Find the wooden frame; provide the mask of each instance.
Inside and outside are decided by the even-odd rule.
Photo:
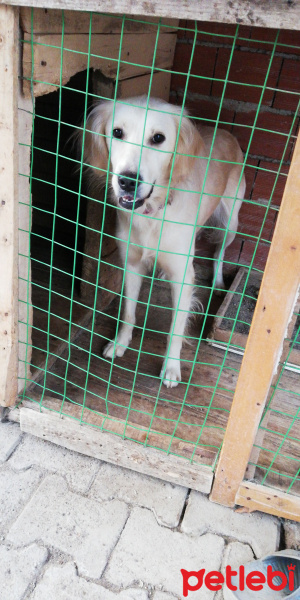
[[[173,18],[234,23],[264,27],[276,27],[288,29],[299,29],[300,0],[262,0],[258,2],[254,0],[233,0],[229,3],[225,0],[218,0],[213,2],[209,0],[166,0],[154,0],[147,2],[140,0],[117,0],[113,3],[109,0],[60,0],[6,0],[7,4],[70,10],[92,11],[110,13],[126,13],[130,15],[140,15],[158,17],[167,17],[171,14]]]
[[[300,216],[298,196],[300,188],[300,136],[297,142],[270,252],[244,357],[228,425],[210,499],[228,506],[236,504],[300,521],[300,499],[244,480],[249,459],[271,382],[276,372],[285,335],[297,297],[300,280],[300,246],[299,242]],[[134,4],[129,0],[117,0],[113,5],[107,0],[78,0],[74,3],[68,0],[7,0],[6,5],[0,0],[0,65],[1,91],[0,118],[2,139],[0,163],[5,167],[0,171],[1,249],[0,277],[1,285],[0,303],[2,320],[1,327],[0,406],[9,406],[14,403],[17,393],[18,346],[18,321],[27,322],[24,310],[18,313],[17,300],[18,211],[17,192],[17,86],[18,58],[15,50],[17,45],[18,10],[9,5],[28,6],[113,13],[117,11],[131,15],[142,14],[154,21],[170,14],[175,18],[205,20],[294,29],[299,29],[300,0],[264,0],[257,2],[234,0],[229,4],[222,0],[213,3],[209,0],[197,1],[167,0],[148,3],[138,0]],[[60,408],[56,399],[48,399],[40,412],[25,402],[20,410],[10,411],[11,420],[20,418],[21,429],[67,447],[105,460],[208,493],[211,489],[213,478],[212,469],[190,465],[187,461],[118,437],[74,422],[74,415],[60,417],[49,412]],[[40,68],[46,62],[56,61],[49,51],[45,62],[41,53],[35,56],[35,64]],[[165,46],[162,52],[160,67],[170,66]],[[100,53],[105,54],[105,32],[99,32]],[[19,109],[31,105],[31,95],[27,93],[28,99],[20,100]],[[116,420],[114,432],[120,436],[124,422]],[[71,45],[76,42],[74,32],[66,31]],[[31,56],[27,53],[24,61],[31,72]],[[20,159],[28,168],[29,150]],[[41,85],[34,90],[36,95],[47,92]],[[23,123],[29,143],[32,130]],[[74,73],[74,65],[70,63],[66,79]],[[126,94],[126,80],[131,74],[125,73],[122,83]],[[20,286],[21,297],[25,300],[26,290]],[[47,75],[47,80],[57,85],[56,79]],[[130,40],[129,49],[137,43],[138,39]],[[175,38],[171,24],[170,33],[163,35]],[[20,327],[19,334],[24,339],[24,326]],[[36,46],[35,53],[43,52],[44,48]],[[99,414],[97,418],[103,423],[106,416]],[[26,208],[26,219],[30,220],[30,209]],[[43,71],[38,71],[35,76],[42,79]],[[106,75],[113,76],[114,70],[107,70]],[[25,196],[29,198],[28,181]],[[253,377],[254,370],[258,374],[257,381]],[[20,235],[20,248],[24,241]]]
[[[81,407],[73,405],[68,408],[68,416],[62,416],[58,414],[61,404],[58,400],[51,398],[46,398],[40,412],[38,403],[24,402],[20,409],[14,409],[10,414],[10,421],[20,421],[21,430],[70,449],[99,459],[155,477],[161,478],[174,484],[190,487],[207,494],[210,492],[213,480],[213,472],[211,468],[200,465],[193,465],[187,460],[143,445],[146,433],[142,429],[138,430],[128,422],[126,430],[127,435],[138,436],[139,442],[123,439],[124,422],[116,419],[112,424],[111,433],[86,424],[82,425],[78,422],[81,415]],[[95,414],[90,422],[98,427],[105,424],[107,417],[106,415]],[[169,443],[166,439],[166,448]],[[152,440],[155,441],[155,433]]]
[[[284,338],[297,300],[300,281],[300,245],[299,241],[300,221],[299,196],[300,184],[300,136],[298,136],[273,239],[261,286],[235,393],[211,496],[211,500],[230,506],[243,499],[239,491],[245,473],[271,382],[276,372],[282,351]],[[297,510],[293,518],[300,520],[300,498],[295,501]],[[252,505],[256,503],[254,498]],[[243,486],[248,484],[244,481]]]
[[[16,51],[18,26],[18,10],[8,6],[0,6],[0,133],[1,137],[0,152],[0,188],[1,192],[0,207],[0,240],[1,250],[0,273],[0,311],[1,317],[0,340],[0,406],[9,406],[14,404],[17,393],[18,359],[18,274],[16,266],[18,259],[18,203],[17,164],[18,158],[17,139],[17,100],[18,78],[18,56]]]

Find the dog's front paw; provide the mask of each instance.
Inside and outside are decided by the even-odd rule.
[[[169,359],[165,367],[164,364],[160,374],[161,379],[163,377],[163,384],[169,388],[176,387],[181,380],[180,360],[175,360]]]
[[[106,358],[121,357],[125,354],[126,347],[122,345],[120,345],[116,342],[112,341],[110,342],[104,346],[102,353],[103,357]]]

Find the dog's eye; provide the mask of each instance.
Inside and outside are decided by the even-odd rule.
[[[117,128],[113,130],[113,137],[117,138],[118,139],[122,139],[123,135],[123,130],[118,128]]]
[[[165,142],[165,137],[164,135],[160,133],[157,133],[152,137],[151,142],[154,144],[161,144],[164,140]]]

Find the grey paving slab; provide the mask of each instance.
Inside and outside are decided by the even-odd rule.
[[[104,575],[106,580],[117,585],[131,586],[133,582],[141,580],[145,585],[150,585],[155,588],[162,589],[181,597],[182,593],[182,581],[181,568],[194,571],[203,568],[209,570],[220,570],[224,541],[221,537],[211,534],[194,537],[188,536],[180,532],[159,526],[152,512],[141,508],[133,508],[119,541],[112,554],[109,565]],[[212,600],[214,593],[202,588],[197,592],[193,592],[193,600]]]
[[[300,523],[299,523],[292,521],[284,521],[285,544],[287,548],[291,549],[300,550]]]
[[[22,433],[18,424],[12,423],[4,422],[0,424],[0,463],[6,461],[15,449],[19,443],[22,437]]]
[[[6,466],[0,472],[0,504],[1,508],[0,513],[0,530],[3,532],[6,527],[17,517],[35,490],[42,478],[42,471],[38,469],[31,469],[25,472],[20,473],[16,473]]]
[[[1,589],[0,594],[1,600],[22,600],[29,585],[34,581],[48,557],[48,551],[44,548],[42,548],[35,544],[28,547],[15,549],[4,546],[0,546],[0,575]]]
[[[15,544],[24,545],[39,540],[60,550],[74,557],[80,574],[93,578],[99,578],[105,567],[110,554],[118,539],[128,516],[128,507],[117,500],[101,504],[69,491],[65,478],[55,475],[49,475],[44,480],[8,533],[7,539]]]
[[[28,468],[33,465],[37,465],[51,472],[65,475],[69,485],[74,491],[78,491],[83,493],[87,492],[99,468],[101,462],[97,460],[81,454],[69,450],[31,435],[27,434],[10,460],[10,464],[14,469],[23,470]]]
[[[201,535],[209,531],[224,536],[235,538],[240,542],[249,544],[253,549],[257,557],[261,557],[278,549],[280,530],[279,522],[277,518],[259,512],[249,513],[237,513],[232,509],[210,502],[206,496],[197,492],[192,491],[190,495],[186,511],[181,526],[182,531],[191,535]]]
[[[45,572],[41,580],[30,597],[30,600],[148,600],[148,594],[145,590],[133,589],[124,590],[115,593],[94,582],[87,581],[77,575],[75,565],[70,562],[62,566],[50,565]]]
[[[181,597],[179,596],[163,592],[155,592],[153,598],[153,600],[179,600],[182,596]],[[191,599],[192,600],[192,596]]]
[[[249,545],[238,542],[230,542],[226,547],[223,557],[222,564],[221,572],[225,575],[226,566],[230,565],[233,570],[237,570],[241,565],[245,565],[255,559],[253,552]],[[227,592],[223,589],[217,592],[215,600],[224,600],[224,592]]]
[[[102,465],[91,489],[91,498],[106,500],[116,498],[132,504],[151,509],[154,513],[159,523],[169,527],[177,527],[185,502],[188,490],[184,487],[173,485],[164,481],[140,474],[130,470],[114,466],[106,463]]]

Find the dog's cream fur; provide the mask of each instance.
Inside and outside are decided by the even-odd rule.
[[[151,99],[146,110],[147,102],[146,97],[135,97],[115,104],[109,101],[98,104],[89,115],[86,125],[84,156],[85,163],[91,166],[94,178],[103,177],[109,168],[115,204],[119,207],[117,233],[119,248],[124,264],[128,246],[125,280],[125,307],[122,324],[115,340],[106,345],[103,352],[105,357],[122,356],[131,341],[135,318],[136,306],[143,277],[157,256],[157,264],[171,282],[173,307],[173,317],[161,376],[168,387],[176,386],[181,379],[180,354],[192,297],[194,277],[193,259],[196,235],[204,224],[223,228],[225,233],[218,231],[214,268],[214,285],[219,290],[224,288],[222,262],[225,248],[233,241],[238,225],[238,215],[245,190],[245,181],[241,174],[242,152],[235,138],[225,130],[217,130],[210,162],[205,157],[209,156],[215,128],[202,127],[198,130],[188,116],[183,116],[177,141],[181,109],[157,99]],[[121,179],[122,174],[135,174],[135,191],[128,195],[120,186],[128,177]],[[159,144],[153,144],[153,135],[162,133],[166,140]],[[122,140],[111,136],[116,129],[122,131]],[[120,202],[133,209],[121,208]],[[222,250],[224,235],[226,239]],[[198,228],[193,227],[196,221]]]

